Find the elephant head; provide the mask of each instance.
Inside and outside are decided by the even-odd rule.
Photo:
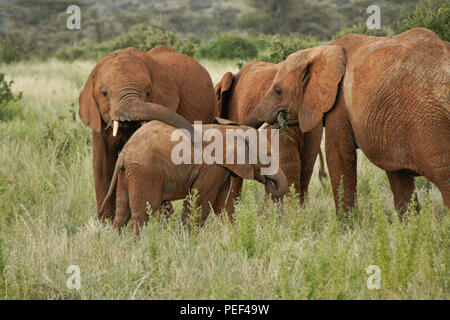
[[[345,72],[346,62],[344,49],[339,46],[330,46],[326,45],[300,51],[290,55],[281,65],[275,77],[269,90],[259,104],[243,124],[258,128],[264,122],[271,124],[275,122],[280,113],[286,113],[290,116],[298,117],[299,126],[302,132],[306,132],[315,128],[325,113],[331,109],[335,103],[340,82]]]
[[[193,127],[185,118],[176,113],[179,103],[179,92],[175,81],[162,65],[143,52],[133,48],[119,50],[102,58],[91,72],[79,97],[79,115],[83,122],[98,133],[107,127],[106,124],[113,123],[113,136],[116,136],[119,129],[119,124],[125,126],[141,121],[160,120],[175,127],[187,129],[192,135]]]
[[[224,141],[223,161],[220,165],[232,172],[237,176],[244,179],[255,179],[264,184],[267,192],[272,194],[272,196],[278,198],[283,196],[288,191],[288,181],[283,171],[279,168],[276,173],[264,174],[262,168],[267,168],[271,164],[265,164],[259,159],[260,153],[259,147],[261,146],[259,141],[260,137],[266,137],[263,135],[258,135],[257,129],[233,124],[229,121],[220,119],[216,119],[217,122],[226,125],[227,128],[237,130],[234,135],[236,139],[232,141],[228,140],[228,134],[222,135],[227,137]],[[241,164],[237,159],[239,153],[238,148],[244,148],[245,160]],[[271,144],[269,139],[267,139],[267,157],[278,156],[278,154],[271,154]],[[250,151],[252,150],[249,145],[254,143],[256,155],[255,161],[251,161]],[[228,163],[227,159],[230,154],[236,155],[233,162]],[[257,139],[250,141],[251,137]],[[278,134],[274,138],[279,139]]]

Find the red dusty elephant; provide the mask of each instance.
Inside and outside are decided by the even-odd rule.
[[[192,142],[173,127],[159,121],[151,121],[138,129],[125,145],[117,161],[110,189],[105,199],[105,203],[112,200],[117,201],[117,210],[112,227],[120,229],[131,219],[131,228],[137,232],[148,219],[148,204],[155,213],[164,201],[176,200],[185,198],[193,189],[197,189],[201,208],[199,224],[203,223],[211,208],[217,214],[226,208],[231,217],[234,207],[234,201],[229,197],[231,176],[236,175],[242,178],[255,179],[265,185],[268,192],[280,197],[288,190],[287,180],[283,172],[279,170],[273,174],[260,169],[268,166],[259,161],[251,162],[249,153],[251,141],[246,139],[253,134],[257,143],[259,138],[254,128],[232,125],[211,124],[201,126],[205,138],[209,133],[215,135],[215,139],[203,138],[205,142],[201,150],[202,155],[210,148],[210,154],[215,154],[208,162],[204,161],[195,162]],[[229,161],[229,156],[236,153],[240,145],[243,149],[243,154],[248,154],[243,161]],[[188,161],[181,162],[174,158],[182,152]],[[185,206],[182,219],[186,221],[189,213]],[[229,132],[235,133],[232,139],[228,140]],[[272,149],[268,138],[268,150]],[[116,189],[116,195],[114,200],[114,191]],[[270,151],[266,154],[270,156]]]
[[[387,172],[396,208],[400,213],[404,213],[414,193],[414,176],[425,176],[439,188],[446,206],[450,208],[450,43],[441,40],[434,32],[419,27],[392,37],[375,37],[351,34],[332,43],[291,54],[281,65],[266,95],[244,124],[257,127],[263,122],[274,123],[279,112],[287,112],[297,117],[302,131],[308,132],[324,120],[326,131],[326,155],[337,209],[338,205],[338,189],[341,179],[344,187],[343,204],[347,210],[354,206],[357,178],[356,172],[357,158],[356,148],[360,148],[370,161]]]
[[[100,209],[109,187],[118,155],[123,146],[130,137],[140,126],[142,121],[159,120],[178,128],[187,129],[192,134],[193,130],[192,121],[198,120],[204,123],[211,123],[217,114],[217,109],[212,81],[207,71],[193,59],[164,46],[158,46],[145,53],[134,48],[130,48],[119,50],[102,58],[91,72],[80,94],[79,101],[79,115],[83,122],[91,127],[93,140],[93,154],[94,176],[97,208]],[[101,220],[110,219],[115,215],[114,201],[110,201],[105,207],[103,214],[98,216]]]
[[[230,72],[225,73],[221,80],[216,84],[215,89],[220,117],[228,119],[235,122],[242,123],[246,121],[249,114],[254,110],[271,86],[273,80],[281,64],[276,64],[258,61],[254,61],[248,63],[235,75]],[[323,128],[321,122],[310,132],[304,134],[299,130],[298,125],[290,126],[284,135],[280,135],[279,145],[280,167],[284,172],[287,177],[289,185],[294,184],[295,190],[299,194],[302,204],[309,184],[317,156],[320,151],[320,145]],[[242,185],[242,179],[238,178],[233,178],[233,198],[239,196]],[[326,176],[321,165],[321,175]]]

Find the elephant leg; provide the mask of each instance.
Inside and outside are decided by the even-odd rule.
[[[303,135],[303,143],[300,148],[301,170],[300,176],[301,190],[301,197],[302,202],[306,194],[313,171],[317,156],[320,150],[320,146],[322,138],[323,131],[323,127],[322,122],[311,131],[307,132]]]
[[[347,116],[343,110],[344,106],[337,105],[334,109],[327,114],[326,123],[326,137],[325,141],[327,165],[328,167],[334,197],[336,212],[339,207],[339,188],[342,179],[343,188],[342,205],[344,211],[350,211],[354,206],[356,194],[357,176],[357,158],[356,147],[350,122]]]
[[[93,164],[94,182],[97,206],[98,214],[98,218],[100,221],[113,220],[115,213],[115,204],[114,199],[116,198],[114,194],[110,198],[105,205],[101,216],[100,213],[100,209],[109,189],[114,170],[115,165],[117,158],[117,154],[115,154],[108,144],[102,133],[97,133],[93,132],[92,136],[93,142]]]
[[[130,228],[138,234],[143,225],[148,221],[149,217],[147,213],[149,205],[154,213],[157,211],[161,205],[162,202],[164,177],[162,173],[157,171],[147,170],[142,166],[138,164],[131,164],[127,166],[126,173],[126,182],[128,189],[130,201],[131,217]]]
[[[433,170],[428,174],[425,176],[434,183],[436,184],[440,191],[445,205],[449,208],[450,208],[450,166],[446,165]]]
[[[443,197],[444,204],[450,209],[450,181],[448,181],[441,185],[440,183],[438,186],[439,190],[440,189],[442,197]]]
[[[131,216],[129,197],[126,184],[125,177],[125,170],[121,170],[119,174],[117,183],[116,192],[116,213],[114,217],[113,224],[113,228],[118,230],[120,234],[120,232],[122,227],[130,220]]]
[[[403,215],[407,210],[410,202],[414,193],[414,199],[418,205],[417,208],[419,207],[417,196],[414,192],[415,186],[414,183],[414,175],[408,172],[402,171],[397,171],[393,172],[387,172],[388,177],[392,192],[393,192],[395,208],[400,215]]]
[[[203,225],[211,209],[218,196],[218,195],[224,184],[224,178],[221,174],[217,174],[217,172],[209,171],[210,172],[205,172],[197,177],[197,178],[190,189],[192,190],[197,189],[198,193],[198,198],[197,203],[200,208],[199,226]],[[192,213],[189,207],[189,202],[185,200],[182,217],[183,223],[185,223],[189,221]],[[211,185],[211,181],[214,181],[215,185]]]
[[[303,181],[301,177],[303,173],[303,169],[301,157],[301,152],[303,148],[301,141],[301,134],[298,128],[293,127],[288,130],[289,137],[285,137],[281,133],[279,143],[280,169],[285,173],[289,187],[293,184],[296,192],[299,196],[301,205],[304,201],[304,195],[306,191],[302,186]],[[282,198],[278,199],[274,198],[273,200],[282,201]]]
[[[225,209],[227,212],[228,217],[231,222],[234,222],[234,213],[236,200],[240,195],[243,183],[243,179],[235,177],[230,177],[224,184],[219,192],[215,201],[214,200],[213,209],[216,214],[219,214]]]

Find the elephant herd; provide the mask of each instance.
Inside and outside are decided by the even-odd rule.
[[[320,144],[325,127],[325,152],[336,208],[341,198],[344,210],[351,210],[355,204],[357,177],[357,148],[361,150],[369,160],[387,173],[397,211],[401,214],[407,210],[408,204],[414,196],[414,176],[424,176],[439,188],[446,206],[450,208],[450,44],[427,29],[417,28],[392,37],[378,37],[350,34],[332,43],[296,52],[279,64],[256,61],[247,63],[237,74],[226,72],[214,88],[209,72],[193,59],[163,46],[156,47],[146,53],[134,48],[121,49],[102,58],[90,73],[79,99],[79,114],[82,121],[92,129],[95,190],[99,220],[114,220],[113,226],[119,230],[128,222],[137,233],[147,219],[148,204],[154,211],[163,206],[171,208],[170,201],[185,198],[193,188],[198,190],[202,221],[211,209],[217,213],[225,208],[232,220],[235,200],[239,196],[243,179],[255,179],[264,184],[273,198],[281,198],[292,183],[303,202],[317,156],[321,157]],[[170,134],[176,129],[184,129],[194,138],[194,121],[201,121],[204,128],[213,128],[220,131],[230,127],[256,131],[262,124],[270,130],[278,128],[280,115],[287,121],[286,134],[279,134],[279,170],[276,174],[264,175],[259,172],[263,164],[174,164],[169,157],[174,145]],[[182,217],[187,218],[189,209],[185,206]],[[343,195],[339,195],[338,189],[342,183]]]

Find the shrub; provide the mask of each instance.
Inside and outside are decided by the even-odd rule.
[[[179,52],[187,55],[192,57],[195,53],[196,48],[200,42],[198,38],[191,36],[184,38],[174,32],[170,31],[165,31],[156,28],[150,27],[145,33],[145,51],[149,50],[154,47],[159,45],[163,45],[171,48]]]
[[[28,44],[28,42],[21,32],[12,32],[6,34],[0,38],[0,62],[8,63],[21,60],[27,58],[29,53],[31,49]]]
[[[58,50],[56,57],[61,60],[72,61],[78,59],[87,59],[98,60],[102,57],[113,52],[118,49],[133,47],[145,52],[156,46],[163,45],[173,49],[178,52],[191,56],[194,55],[195,49],[199,42],[197,38],[190,36],[184,38],[172,31],[166,31],[150,26],[140,24],[133,27],[127,35],[112,40],[104,41],[99,43],[93,42],[87,42],[78,47],[66,46]]]
[[[156,46],[163,45],[171,48],[181,53],[191,56],[193,56],[195,52],[195,47],[199,44],[199,39],[192,36],[188,36],[184,38],[179,34],[173,31],[165,31],[156,27],[140,24],[133,27],[125,37],[119,38],[116,41],[116,49],[130,47],[134,47],[143,51],[147,51]]]
[[[21,92],[16,95],[11,91],[11,87],[14,81],[6,81],[4,77],[5,77],[3,73],[0,73],[0,120],[11,119],[16,112],[15,110],[9,107],[9,103],[15,101],[19,100],[22,96]]]
[[[199,56],[203,58],[207,58],[216,60],[223,59],[235,59],[239,58],[244,59],[251,59],[255,58],[258,54],[258,50],[256,44],[252,41],[235,34],[231,33],[222,33],[214,37],[207,43],[203,45],[199,46],[198,51]]]
[[[275,35],[271,36],[262,36],[267,38],[265,39],[266,43],[266,47],[265,51],[261,53],[258,57],[259,60],[261,60],[274,63],[278,63],[284,60],[292,53],[319,45],[319,42],[315,38],[311,37],[303,37],[295,35],[286,36]]]
[[[91,143],[91,137],[90,130],[85,126],[81,122],[77,121],[78,116],[77,103],[73,102],[61,108],[64,112],[54,119],[44,122],[44,134],[41,140],[44,145],[54,148],[55,152],[56,158],[61,161],[65,160],[70,162],[72,160],[71,156],[84,148],[84,146]]]
[[[392,32],[390,30],[389,28],[387,32],[384,28],[379,30],[377,29],[373,30],[369,29],[366,25],[354,25],[351,27],[344,27],[333,37],[333,41],[337,40],[349,34],[359,34],[373,36],[385,36]]]
[[[446,0],[445,3],[441,4],[436,7],[431,7],[417,6],[413,14],[409,16],[405,19],[399,22],[398,25],[401,31],[405,31],[411,29],[421,27],[426,28],[434,32],[440,36],[442,40],[450,41],[450,1]]]
[[[101,42],[101,43],[88,42],[78,47],[66,46],[60,48],[56,53],[56,58],[67,61],[73,61],[78,59],[97,60],[106,55],[111,53],[117,49],[116,41],[110,41]]]
[[[140,24],[133,27],[127,35],[111,40],[105,41],[100,43],[88,42],[78,47],[67,46],[62,48],[56,53],[56,57],[62,60],[72,61],[78,59],[90,59],[97,60],[104,56],[113,52],[118,49],[130,47],[134,47],[145,52],[158,45],[163,45],[171,48],[181,53],[191,56],[195,54],[195,49],[199,42],[197,38],[190,36],[184,38],[172,31],[165,31],[155,27]]]

